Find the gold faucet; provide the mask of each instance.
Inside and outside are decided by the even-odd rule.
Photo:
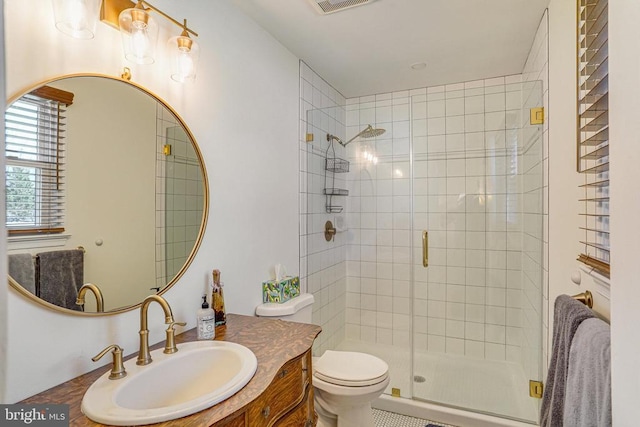
[[[147,296],[141,305],[140,318],[140,329],[139,333],[140,337],[140,345],[139,352],[136,363],[138,365],[146,365],[152,362],[149,350],[148,335],[149,331],[147,318],[149,305],[154,301],[158,302],[164,311],[165,317],[165,324],[170,324],[174,323],[172,312],[168,303],[164,298],[156,294]]]
[[[94,294],[96,301],[97,309],[96,309],[98,313],[104,312],[104,303],[103,296],[99,288],[95,285],[91,283],[85,283],[79,290],[76,302],[76,304],[84,306],[85,302],[85,295],[88,289]]]
[[[112,351],[113,359],[113,363],[111,371],[109,377],[110,380],[115,380],[123,378],[127,375],[126,371],[123,364],[123,349],[114,343],[103,350],[97,355],[92,358],[92,361],[96,362],[97,361],[104,356],[107,352]]]
[[[175,343],[175,332],[174,328],[176,325],[181,326],[186,326],[186,322],[171,322],[166,330],[166,338],[165,347],[162,353],[168,354],[172,354],[178,351],[178,349]]]

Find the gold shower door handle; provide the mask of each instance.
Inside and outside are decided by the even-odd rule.
[[[422,259],[423,263],[423,267],[428,267],[428,231],[424,230],[423,229],[422,236],[422,243],[423,255]]]

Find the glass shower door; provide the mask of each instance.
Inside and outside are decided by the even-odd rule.
[[[542,106],[542,91],[540,81],[490,86],[464,84],[430,89],[423,95],[411,96],[411,169],[413,314],[412,319],[412,394],[414,398],[469,410],[532,422],[537,420],[539,400],[529,397],[529,380],[541,380],[542,224],[542,125],[530,123],[530,108]]]

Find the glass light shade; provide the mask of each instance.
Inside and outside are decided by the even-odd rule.
[[[145,10],[138,8],[130,8],[122,11],[119,16],[119,23],[122,39],[125,58],[130,61],[139,64],[152,64],[155,60],[155,51],[158,35],[158,26],[154,19]]]
[[[171,78],[176,81],[181,82],[190,82],[195,80],[200,51],[199,45],[183,32],[183,35],[170,38],[168,42],[168,48],[171,55]]]
[[[95,33],[97,20],[98,20],[100,0],[52,0],[56,28],[63,33],[78,39],[92,39]]]

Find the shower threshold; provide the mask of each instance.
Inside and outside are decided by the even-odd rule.
[[[392,388],[400,389],[402,397],[412,398],[450,407],[518,420],[528,423],[537,422],[538,401],[528,396],[528,382],[520,365],[513,362],[479,359],[459,355],[421,351],[416,352],[414,361],[415,369],[412,378],[409,349],[402,349],[392,346],[348,340],[343,342],[338,346],[339,350],[367,352],[381,358],[389,364],[391,381],[385,394],[392,394]]]

